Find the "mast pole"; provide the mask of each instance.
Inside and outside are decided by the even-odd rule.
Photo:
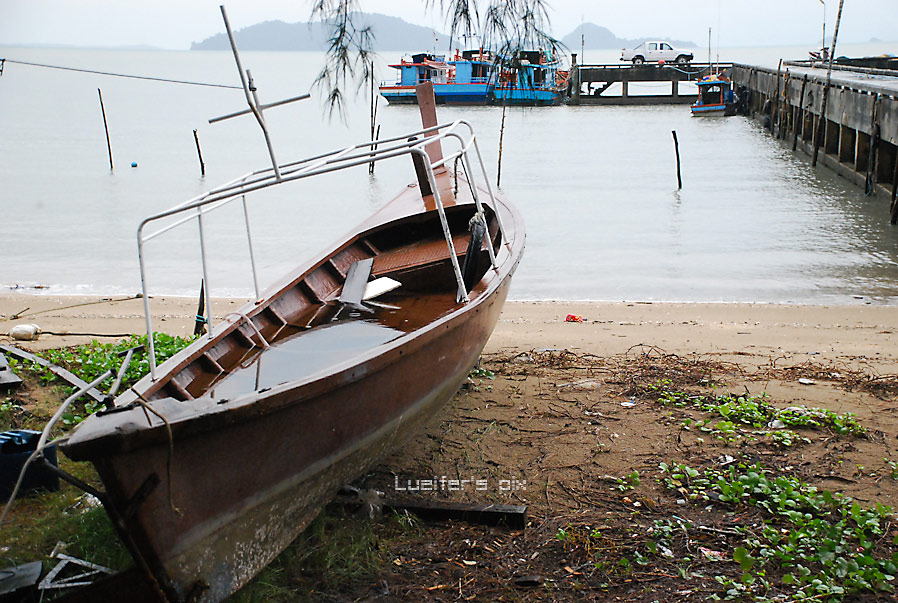
[[[274,173],[277,180],[281,180],[281,176],[279,168],[274,152],[270,136],[262,112],[261,107],[258,103],[258,97],[256,88],[253,82],[252,77],[247,69],[245,76],[234,37],[227,15],[224,5],[220,5],[221,12],[244,91],[247,104],[257,120],[262,130],[269,153]]]

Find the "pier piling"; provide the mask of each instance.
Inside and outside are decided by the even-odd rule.
[[[898,160],[898,71],[834,65],[827,79],[828,70],[807,61],[785,61],[789,76],[782,78],[782,70],[736,63],[731,71],[733,82],[751,96],[750,108],[752,115],[762,120],[769,115],[772,136],[791,141],[791,148],[812,156],[817,148],[819,162],[861,187],[870,195],[891,199],[898,180]],[[898,207],[889,203],[890,219],[898,219]]]

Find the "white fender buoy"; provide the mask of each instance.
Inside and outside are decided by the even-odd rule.
[[[37,324],[21,324],[15,326],[10,330],[9,334],[13,339],[27,341],[32,341],[37,340],[42,331]]]

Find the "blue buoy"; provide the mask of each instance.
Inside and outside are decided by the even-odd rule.
[[[137,162],[132,162],[131,165],[132,168],[136,168],[138,166]]]

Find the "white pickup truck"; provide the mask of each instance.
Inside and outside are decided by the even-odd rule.
[[[665,41],[653,41],[644,42],[632,50],[622,49],[621,61],[631,61],[635,65],[640,65],[647,62],[651,63],[660,61],[671,62],[675,62],[679,64],[686,64],[693,60],[694,55],[691,51],[675,48]]]

